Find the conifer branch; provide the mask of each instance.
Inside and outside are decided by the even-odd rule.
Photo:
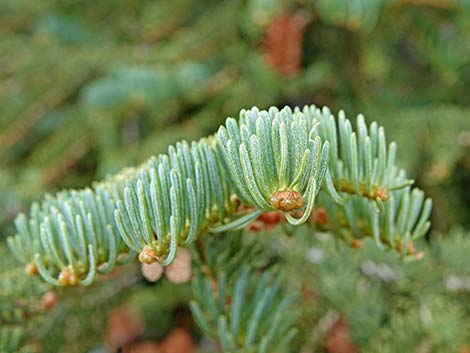
[[[188,247],[202,234],[239,229],[250,223],[262,212],[277,210],[283,211],[289,224],[300,225],[308,220],[319,196],[331,216],[340,221],[333,231],[344,237],[346,227],[355,239],[371,235],[382,249],[392,248],[406,254],[410,241],[425,234],[429,227],[430,200],[424,201],[424,194],[416,189],[410,192],[410,182],[395,164],[396,144],[386,146],[385,131],[374,122],[367,128],[363,115],[358,116],[356,130],[342,111],[336,120],[328,108],[318,109],[314,105],[302,108],[260,111],[256,108],[241,111],[239,121],[229,118],[217,134],[189,144],[185,141],[169,147],[168,153],[153,157],[143,166],[128,170],[89,189],[61,192],[55,197],[47,196],[43,202],[32,206],[29,220],[22,214],[16,219],[17,235],[8,239],[9,246],[18,259],[34,265],[44,279],[54,285],[90,284],[97,273],[108,273],[122,257],[130,258],[133,251],[138,252],[140,261],[147,263],[158,261],[166,266],[173,261],[178,247]]]

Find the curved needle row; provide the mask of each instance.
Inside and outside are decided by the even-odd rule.
[[[358,115],[355,130],[353,130],[351,122],[346,117],[344,112],[340,111],[337,119],[332,115],[329,109],[325,107],[321,110],[312,105],[304,107],[302,111],[308,116],[320,122],[320,136],[330,142],[330,160],[325,182],[328,191],[337,202],[342,202],[346,199],[348,194],[356,194],[376,201],[380,204],[388,199],[390,190],[403,188],[412,184],[413,180],[401,179],[400,171],[396,165],[396,143],[392,142],[387,146],[384,129],[373,121],[368,128],[362,114]]]
[[[222,156],[232,181],[241,200],[248,205],[255,206],[258,210],[265,211],[280,210],[286,212],[286,219],[293,224],[300,224],[305,222],[312,212],[316,194],[319,190],[327,168],[328,154],[328,142],[322,143],[321,139],[317,134],[318,121],[298,111],[294,113],[288,106],[280,111],[273,107],[266,111],[260,111],[256,108],[241,111],[239,122],[232,118],[228,118],[225,125],[220,128],[217,135],[219,143],[219,152]],[[304,210],[303,215],[298,219],[291,216],[290,211]]]
[[[150,160],[147,166],[138,175],[126,184],[121,199],[117,204],[118,208],[115,214],[117,223],[121,236],[129,247],[140,252],[139,260],[148,264],[157,261],[166,266],[173,261],[178,246],[189,246],[201,232],[207,226],[225,218],[227,211],[231,209],[229,184],[225,182],[226,177],[214,152],[209,139],[204,139],[198,142],[193,142],[191,146],[186,142],[177,143],[175,147],[171,146],[167,155],[161,155]]]
[[[127,250],[118,234],[114,220],[115,202],[111,194],[104,185],[97,185],[95,190],[87,189],[79,191],[61,192],[54,197],[47,196],[41,205],[36,203],[32,205],[29,221],[24,214],[20,214],[15,221],[18,234],[8,238],[8,243],[12,252],[21,262],[29,263],[26,270],[33,275],[36,271],[48,282],[55,285],[88,285],[93,281],[97,273],[109,273],[114,266],[119,253]],[[30,263],[33,258],[35,263]]]
[[[347,201],[342,204],[335,203],[331,198],[321,196],[319,202],[327,211],[328,217],[328,223],[327,228],[336,232],[348,242],[354,245],[354,240],[366,237],[372,237],[380,249],[394,249],[406,257],[414,258],[417,254],[413,245],[413,241],[425,235],[430,227],[429,217],[432,209],[432,199],[425,198],[423,190],[407,187],[402,189],[391,192],[382,212],[378,212],[368,199],[355,195],[351,196]]]

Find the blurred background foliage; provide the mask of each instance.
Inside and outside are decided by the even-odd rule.
[[[81,187],[166,150],[168,145],[182,139],[191,140],[214,132],[227,116],[236,116],[240,108],[311,104],[330,106],[334,112],[341,108],[351,115],[359,113],[384,125],[389,138],[399,142],[399,159],[420,185],[434,200],[433,231],[428,238],[431,247],[422,262],[409,266],[374,252],[366,246],[358,252],[302,235],[308,246],[293,245],[292,255],[282,260],[293,284],[301,278],[313,278],[306,286],[300,338],[312,335],[310,346],[299,351],[356,352],[469,352],[470,305],[469,240],[464,230],[470,227],[470,4],[469,0],[257,0],[235,1],[197,0],[152,1],[138,0],[93,1],[87,0],[1,0],[0,5],[0,224],[1,236],[12,233],[12,219],[33,200],[64,187]],[[131,307],[137,322],[131,339],[162,339],[175,327],[183,327],[199,340],[187,318],[188,289],[164,282],[151,286],[130,269],[83,294],[58,293],[65,298],[53,314],[37,315],[42,330],[36,330],[23,352],[38,351],[37,337],[47,352],[84,352],[111,340],[103,331],[114,307]],[[10,282],[19,276],[1,247],[2,267],[1,298],[7,298]],[[45,311],[39,304],[9,303],[25,317],[30,310]],[[38,299],[47,289],[26,280],[23,287],[36,292]],[[1,324],[25,330],[8,312]],[[127,344],[114,343],[105,345],[110,352]],[[202,352],[210,351],[212,344],[202,341]],[[67,318],[65,327],[50,322]],[[132,314],[123,309],[114,316]],[[306,256],[314,259],[302,267]],[[337,336],[344,338],[339,349]],[[319,249],[309,242],[321,242]]]

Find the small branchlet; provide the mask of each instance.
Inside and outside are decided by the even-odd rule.
[[[34,263],[30,262],[25,265],[25,273],[30,276],[37,276],[39,273],[37,267]]]

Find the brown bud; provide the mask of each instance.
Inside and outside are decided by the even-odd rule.
[[[146,264],[150,264],[156,262],[157,262],[157,252],[153,249],[147,246],[145,246],[143,250],[140,252],[139,257],[139,261]]]
[[[362,241],[358,239],[353,239],[351,242],[351,247],[355,249],[360,249],[362,246]]]
[[[377,188],[374,193],[374,196],[379,199],[383,201],[387,201],[390,197],[390,196],[387,189],[385,188]]]
[[[42,296],[41,301],[42,306],[46,309],[49,310],[55,307],[58,303],[58,298],[57,294],[53,291],[48,291]]]
[[[31,263],[26,264],[25,269],[26,274],[30,276],[34,276],[38,275],[38,270],[35,264],[30,262]]]
[[[78,276],[74,273],[72,269],[67,267],[68,268],[65,268],[59,273],[58,280],[61,285],[65,286],[69,285],[73,286],[78,284]]]
[[[329,219],[327,211],[325,208],[320,208],[313,211],[313,218],[314,222],[321,225],[325,225],[329,223]]]
[[[284,190],[282,191],[278,191],[273,194],[270,200],[270,204],[277,209],[282,210],[280,211],[288,212],[300,209],[304,206],[304,200],[301,194],[294,190]]]
[[[60,284],[65,286],[68,285],[70,273],[69,272],[66,268],[59,273],[58,280]]]

